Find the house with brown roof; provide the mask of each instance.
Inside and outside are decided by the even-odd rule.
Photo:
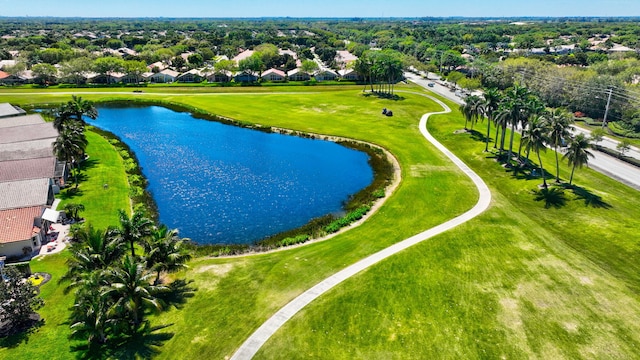
[[[53,156],[39,158],[4,161],[0,162],[0,182],[5,182],[46,178],[53,179],[55,184],[60,187],[64,186],[65,181],[68,170],[65,162],[59,161]]]
[[[45,229],[41,217],[44,209],[40,206],[22,208],[5,210],[0,210],[0,256],[6,256],[9,260],[14,259],[18,259],[29,255],[33,252],[38,252],[43,243],[45,238]]]

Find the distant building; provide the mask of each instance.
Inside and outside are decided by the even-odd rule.
[[[0,256],[5,256],[9,259],[18,259],[38,251],[42,245],[46,237],[45,233],[46,229],[41,218],[44,208],[40,206],[35,206],[31,207],[5,210],[0,210],[0,243]]]
[[[273,81],[284,81],[286,78],[286,73],[280,70],[271,68],[273,69],[266,70],[262,75],[262,80]]]
[[[311,78],[309,74],[305,72],[303,72],[300,68],[296,68],[296,69],[291,70],[287,73],[290,81],[307,81]]]

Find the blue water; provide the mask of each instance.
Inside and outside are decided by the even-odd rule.
[[[313,218],[341,211],[343,202],[351,195],[366,187],[373,180],[373,173],[368,163],[368,155],[331,142],[262,132],[194,118],[190,114],[176,112],[163,107],[108,107],[98,107],[99,118],[88,122],[120,137],[136,154],[143,172],[149,183],[148,187],[158,207],[160,221],[169,227],[179,229],[181,235],[202,244],[245,244],[303,225]]]

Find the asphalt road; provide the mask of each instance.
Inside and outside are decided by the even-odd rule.
[[[640,168],[629,164],[618,159],[598,151],[592,150],[594,157],[589,162],[589,167],[629,186],[640,191]],[[465,103],[461,98],[457,96],[446,87],[441,85],[433,80],[427,80],[418,75],[408,72],[404,74],[407,79],[435,93],[460,104]],[[606,137],[598,144],[615,150],[618,142],[610,138]],[[640,151],[633,147],[626,155],[640,159]],[[582,132],[589,136],[590,132],[581,128],[573,127],[575,132]],[[427,85],[432,82],[435,84],[432,88]]]

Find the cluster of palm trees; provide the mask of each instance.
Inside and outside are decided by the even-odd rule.
[[[58,136],[53,144],[54,154],[58,160],[67,162],[71,166],[71,171],[74,175],[74,181],[77,189],[78,184],[78,172],[80,171],[79,164],[84,159],[86,147],[88,144],[85,133],[85,123],[82,116],[86,116],[92,119],[96,119],[98,115],[96,108],[91,101],[84,100],[80,97],[73,95],[71,100],[66,103],[61,105],[53,111],[54,120],[53,125],[58,132]]]
[[[392,50],[385,50],[381,51],[367,51],[360,57],[356,61],[353,68],[360,74],[366,78],[371,88],[372,93],[373,91],[384,94],[392,95],[394,90],[394,84],[402,78],[403,70],[403,63],[402,56],[399,52]],[[377,90],[374,90],[374,84],[377,84]]]
[[[560,182],[559,167],[559,147],[568,143],[566,151],[563,157],[572,168],[569,184],[571,185],[576,167],[581,167],[588,164],[588,159],[594,155],[587,150],[591,147],[590,139],[581,134],[572,137],[569,130],[574,118],[571,114],[562,109],[547,109],[539,98],[530,92],[524,87],[517,85],[503,92],[493,88],[487,90],[482,97],[474,95],[468,96],[465,103],[458,108],[465,117],[465,130],[470,122],[472,131],[475,123],[487,119],[487,130],[485,138],[485,151],[489,151],[489,146],[492,123],[495,127],[494,147],[505,161],[508,166],[513,166],[513,160],[519,166],[528,163],[531,150],[537,155],[539,168],[543,181],[544,189],[548,186],[543,168],[540,152],[546,151],[547,147],[551,147],[555,150],[556,164],[556,182]],[[516,158],[513,147],[515,131],[519,129],[523,131]],[[504,149],[508,127],[510,131],[508,150]],[[526,161],[522,154],[523,148],[526,152]]]
[[[98,230],[89,225],[74,232],[75,243],[71,247],[71,257],[67,262],[69,271],[62,277],[61,282],[68,282],[67,291],[75,289],[75,301],[70,318],[73,338],[85,340],[90,344],[98,345],[107,343],[111,339],[120,339],[132,336],[149,323],[145,318],[149,313],[163,309],[162,294],[168,292],[171,288],[161,283],[161,273],[179,271],[191,257],[184,245],[189,240],[180,238],[176,230],[170,230],[165,226],[156,226],[139,211],[135,211],[130,217],[125,211],[119,211],[119,226],[104,230]],[[142,255],[135,255],[136,245],[142,248]]]

